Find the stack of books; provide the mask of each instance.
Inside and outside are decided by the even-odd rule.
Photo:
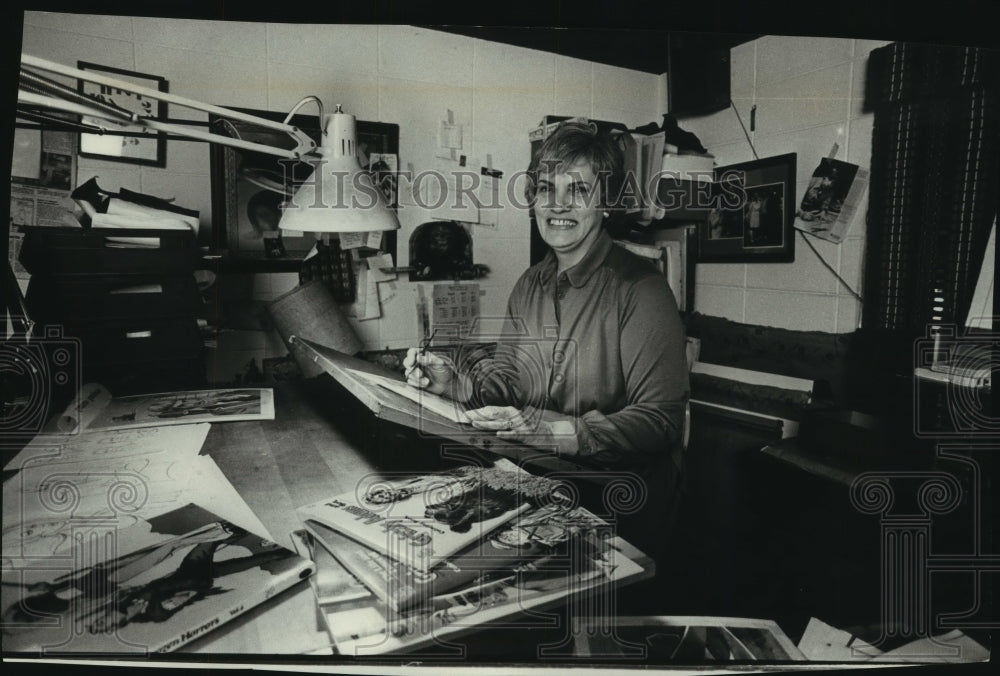
[[[651,559],[614,534],[612,526],[585,509],[575,506],[556,480],[532,475],[504,458],[488,466],[463,466],[449,472],[382,479],[371,476],[352,491],[298,509],[304,528],[296,535],[300,553],[311,558],[318,571],[313,581],[319,612],[339,653],[357,656],[415,651],[440,640],[524,612],[566,602],[573,595],[608,593],[612,587],[650,577],[655,572]]]

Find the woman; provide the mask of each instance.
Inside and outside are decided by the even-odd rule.
[[[585,123],[564,123],[546,139],[529,167],[526,191],[540,235],[551,249],[542,261],[528,269],[517,282],[509,298],[505,327],[493,360],[467,372],[458,372],[449,360],[411,347],[404,362],[408,383],[467,404],[474,427],[598,466],[631,471],[648,482],[656,471],[656,486],[647,487],[641,497],[653,509],[652,495],[675,494],[681,463],[682,435],[688,388],[684,330],[673,295],[664,277],[647,262],[613,244],[603,223],[619,206],[618,197],[625,180],[623,153],[613,139]]]

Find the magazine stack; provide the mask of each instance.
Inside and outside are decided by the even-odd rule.
[[[599,594],[621,585],[653,576],[653,561],[613,533],[611,525],[576,504],[559,481],[530,474],[504,458],[487,465],[464,465],[447,472],[382,479],[373,475],[350,491],[298,509],[304,528],[296,534],[299,553],[312,559],[318,571],[312,582],[320,612],[338,653],[355,656],[410,652],[484,624],[564,603],[573,595]]]

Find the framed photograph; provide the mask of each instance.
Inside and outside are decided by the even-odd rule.
[[[712,193],[712,205],[699,239],[699,262],[741,263],[750,262],[794,262],[794,233],[793,226],[796,208],[795,184],[796,176],[796,153],[791,153],[754,161],[718,167]]]
[[[129,135],[79,133],[79,155],[83,157],[158,167],[166,167],[166,140],[154,131],[136,126]],[[163,120],[167,119],[167,103],[129,91],[79,79],[78,91],[86,96],[145,118]],[[86,62],[78,61],[78,69],[91,71],[147,88],[168,92],[168,83],[165,78]],[[81,123],[100,124],[100,121],[82,115]]]
[[[278,229],[280,205],[286,198],[282,157],[211,144],[212,219],[214,247],[226,251],[226,268],[250,271],[298,271],[305,256],[317,241],[313,232],[298,237],[289,236]],[[397,166],[399,125],[356,120],[358,159],[362,168],[375,172],[375,181],[392,200],[389,207],[397,209],[394,171]],[[218,116],[209,114],[209,125],[213,133],[227,132],[245,140],[277,147],[293,148],[295,144],[287,134],[248,123],[232,120],[223,121]],[[289,121],[321,144],[321,123],[318,116],[296,115]],[[299,161],[291,166],[293,185],[309,178],[314,167],[306,161]],[[396,230],[382,233],[379,251],[390,253],[396,261]],[[280,122],[286,117],[285,113],[233,107],[229,109]],[[376,249],[356,251],[362,257],[376,253]]]

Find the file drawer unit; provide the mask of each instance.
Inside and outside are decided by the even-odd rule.
[[[26,295],[27,308],[38,325],[62,326],[64,336],[80,340],[82,376],[85,382],[101,382],[115,395],[206,386],[202,336],[197,321],[202,302],[193,274],[199,257],[194,235],[190,231],[172,230],[118,229],[28,228],[20,258],[31,277]]]

